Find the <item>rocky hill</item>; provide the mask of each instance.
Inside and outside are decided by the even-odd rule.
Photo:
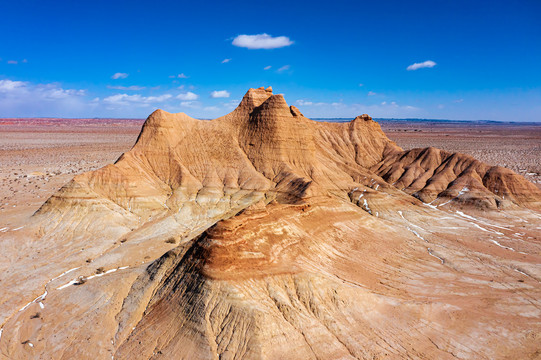
[[[453,154],[433,148],[404,151],[389,139],[368,115],[362,115],[347,123],[313,122],[269,88],[250,89],[234,112],[209,122],[158,110],[148,117],[134,147],[109,166],[77,176],[45,202],[22,232],[1,236],[0,249],[4,255],[0,283],[0,355],[8,359],[46,358],[51,359],[216,359],[450,358],[525,358],[539,356],[541,297],[541,190],[520,176],[502,167],[492,167],[463,154]]]

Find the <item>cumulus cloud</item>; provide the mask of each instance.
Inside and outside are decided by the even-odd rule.
[[[461,103],[465,100],[463,99],[458,99],[453,102],[455,103]]]
[[[146,96],[140,93],[122,92],[105,97],[98,98],[95,94],[89,94],[83,89],[66,88],[57,83],[39,84],[23,81],[4,79],[0,81],[0,117],[41,117],[45,116],[59,117],[92,117],[96,116],[109,117],[145,117],[155,108],[161,107],[171,111],[181,111],[188,108],[191,115],[207,118],[212,118],[237,106],[240,100],[233,100],[228,90],[217,90],[210,93],[212,98],[225,98],[213,104],[207,104],[203,101],[197,101],[202,97],[190,91],[188,85],[182,94],[157,93],[152,96]],[[427,115],[421,109],[411,106],[394,103],[360,104],[345,103],[341,101],[319,102],[305,98],[296,101],[296,105],[303,106],[303,112],[310,117],[354,117],[360,114],[367,113],[375,117],[417,117]]]
[[[228,91],[224,90],[221,90],[217,91],[213,91],[210,93],[210,97],[213,98],[226,98],[230,97],[230,93]]]
[[[14,60],[9,60],[8,59],[7,64],[18,64],[18,61]]]
[[[165,94],[157,96],[150,96],[146,97],[139,94],[130,95],[126,94],[117,94],[104,98],[103,101],[104,103],[109,105],[116,106],[137,106],[144,107],[163,102],[167,100],[172,98],[172,94]]]
[[[179,73],[181,74],[173,75],[169,76],[169,78],[181,78],[185,79],[189,77],[183,73]]]
[[[0,94],[2,94],[2,98],[8,98],[25,97],[25,95],[32,96],[37,96],[36,100],[43,99],[61,99],[73,96],[82,96],[86,94],[85,90],[68,89],[64,89],[55,84],[45,84],[33,85],[28,82],[5,80],[0,80]]]
[[[253,35],[239,35],[235,37],[232,43],[234,46],[247,48],[250,49],[272,49],[286,47],[291,45],[294,43],[288,38],[290,37],[282,36],[274,37],[265,33],[261,34]]]
[[[378,94],[372,91],[369,91],[367,94],[367,96],[374,96]]]
[[[200,97],[198,95],[192,92],[188,91],[187,93],[183,93],[178,95],[176,98],[180,100],[187,101],[191,101],[196,100]]]
[[[407,68],[408,71],[412,71],[417,70],[423,68],[431,68],[437,65],[434,61],[428,60],[420,63],[415,63],[411,65],[410,64]]]
[[[133,86],[112,86],[108,85],[107,88],[111,89],[120,90],[124,90],[137,91],[145,89],[145,87],[141,86],[131,85]]]
[[[220,63],[227,63],[231,61],[233,59],[227,58],[221,61],[223,62]]]
[[[266,66],[265,65],[264,70],[268,70],[271,69],[272,66],[268,65],[270,66]]]
[[[124,79],[128,77],[130,75],[127,73],[122,73],[118,72],[114,74],[110,77],[113,79]]]
[[[0,81],[0,93],[8,93],[18,88],[22,88],[26,86],[27,83],[21,81],[1,80]]]
[[[72,96],[82,96],[86,95],[86,91],[84,90],[67,89],[57,88],[53,86],[51,87],[44,87],[44,94],[46,94],[46,97],[50,99],[61,99],[66,98]]]
[[[82,89],[64,89],[60,85],[55,83],[43,84],[35,84],[30,82],[16,81],[5,79],[0,81],[0,116],[53,116],[60,113],[68,115],[73,114],[77,114],[81,111],[88,110],[88,104],[85,100],[86,91]]]
[[[279,73],[286,71],[290,69],[290,65],[285,65],[281,67],[277,70],[275,70]]]

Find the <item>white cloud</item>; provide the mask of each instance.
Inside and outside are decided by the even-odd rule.
[[[369,91],[367,94],[367,96],[374,96],[378,94],[372,91]]]
[[[72,96],[82,96],[86,94],[85,90],[67,89],[60,88],[57,84],[45,84],[33,85],[28,82],[5,80],[0,80],[0,94],[3,94],[2,99],[9,98],[9,97],[14,98],[18,96],[24,97],[25,95],[34,96],[38,99],[63,99]]]
[[[228,91],[224,90],[219,90],[221,91],[213,91],[210,93],[210,97],[213,98],[226,98],[230,97],[230,93]]]
[[[365,85],[361,83],[360,82],[359,87],[363,87]]]
[[[296,101],[296,104],[300,106],[334,106],[334,107],[338,106],[342,106],[344,104],[341,102],[335,102],[331,103],[323,102],[315,102],[307,100],[303,100],[301,99]]]
[[[156,96],[152,96],[146,97],[145,96],[144,101],[149,103],[154,102],[162,102],[172,98],[172,95],[170,94],[162,94],[164,95]]]
[[[130,75],[126,73],[122,73],[118,72],[114,74],[110,77],[113,79],[124,79],[128,77]]]
[[[187,93],[183,93],[178,95],[176,98],[180,100],[187,101],[191,101],[196,100],[200,97],[198,95],[192,92],[188,91]]]
[[[169,76],[169,78],[181,78],[185,79],[189,77],[183,73],[179,73],[181,74],[173,75]]]
[[[53,99],[61,99],[66,98],[72,96],[82,96],[86,94],[86,91],[84,90],[67,89],[57,88],[53,86],[47,86],[43,88],[43,92],[44,92],[46,98]]]
[[[269,66],[264,67],[264,70],[268,70],[271,69],[272,66],[269,65]]]
[[[292,45],[294,43],[288,38],[290,37],[282,36],[274,37],[265,33],[261,34],[253,35],[239,35],[235,37],[232,43],[234,46],[247,48],[250,49],[269,49],[280,48]]]
[[[366,113],[374,117],[392,117],[397,118],[417,116],[421,116],[426,115],[422,109],[408,105],[400,105],[396,103],[375,104],[371,105],[361,104],[355,104],[335,103],[334,107],[322,106],[313,110],[307,110],[305,114],[306,116],[323,117],[349,117],[353,118],[360,114]]]
[[[306,116],[310,118],[325,117],[333,118],[344,117],[348,117],[353,118],[360,114],[367,113],[374,117],[406,117],[426,115],[422,109],[408,105],[401,105],[394,101],[389,103],[384,101],[379,104],[370,104],[372,105],[353,103],[344,103],[342,100],[333,102],[315,102],[308,100],[300,99],[295,102],[297,106],[303,106],[303,111]]]
[[[290,65],[285,65],[281,67],[277,70],[275,70],[279,73],[286,71],[290,69]]]
[[[142,103],[142,96],[137,94],[136,95],[120,94],[116,94],[107,97],[103,99],[104,102],[113,105],[122,105],[120,106],[130,105],[130,103]]]
[[[5,93],[10,92],[18,88],[23,88],[25,87],[27,83],[21,81],[1,80],[0,81],[0,93]]]
[[[194,108],[199,108],[201,107],[201,103],[197,101],[183,101],[180,103],[181,107]]]
[[[0,80],[0,116],[16,117],[37,116],[54,116],[60,114],[64,116],[68,116],[90,110],[90,106],[85,100],[86,91],[82,89],[65,89],[55,83],[43,84],[34,84],[29,82],[6,80]]]
[[[126,94],[116,94],[110,96],[103,99],[103,102],[109,105],[116,106],[139,106],[143,107],[145,106],[149,106],[156,103],[161,103],[173,97],[169,94],[165,94],[158,96],[152,96],[146,97],[139,94],[130,95]]]
[[[461,103],[465,100],[463,99],[458,99],[453,102],[455,103]]]
[[[7,64],[18,64],[18,61],[14,60],[11,60],[7,61]]]
[[[145,89],[145,87],[141,86],[131,85],[133,86],[112,86],[108,85],[107,88],[111,89],[120,90],[124,90],[137,91]]]
[[[227,110],[232,110],[236,108],[239,104],[240,100],[236,99],[231,99],[226,102],[222,102],[221,105]]]
[[[417,70],[423,68],[431,68],[437,65],[434,61],[428,60],[420,63],[415,63],[411,65],[410,64],[407,68],[408,71],[412,71]]]
[[[22,62],[23,63],[28,63],[28,60],[27,59],[23,59]]]
[[[231,61],[233,59],[227,58],[225,59],[220,63],[227,63]]]

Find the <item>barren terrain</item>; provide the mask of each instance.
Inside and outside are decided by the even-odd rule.
[[[157,110],[143,123],[139,120],[115,120],[7,119],[0,122],[1,197],[0,222],[0,358],[5,359],[351,359],[506,359],[539,357],[541,332],[541,191],[537,185],[507,168],[516,168],[531,180],[539,182],[539,127],[535,125],[383,122],[383,129],[366,113],[344,123],[314,122],[270,88],[249,89],[236,110],[211,122]]]
[[[123,152],[128,151],[135,142],[144,120],[102,119],[0,119],[0,225],[13,227],[37,210],[45,200],[77,174],[97,169],[115,161]]]
[[[382,128],[390,139],[396,141],[398,145],[405,149],[420,148],[431,146],[453,152],[459,152],[468,154],[486,163],[506,167],[520,174],[541,188],[541,123],[508,123],[486,122],[454,122],[385,120],[381,122]]]

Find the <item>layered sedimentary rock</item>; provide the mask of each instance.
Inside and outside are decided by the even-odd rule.
[[[490,166],[474,159],[470,156],[458,153],[451,153],[431,147],[427,148],[396,152],[386,157],[372,169],[386,181],[406,192],[415,196],[425,202],[444,201],[453,200],[465,202],[469,202],[474,205],[495,209],[514,204],[537,209],[541,208],[539,189],[521,176],[508,169],[497,166]]]
[[[541,191],[520,176],[504,168],[492,167],[467,156],[430,148],[404,151],[389,139],[367,114],[346,123],[313,122],[269,88],[250,89],[234,112],[209,122],[159,110],[149,116],[134,147],[111,165],[75,177],[44,204],[17,238],[8,234],[1,239],[2,249],[13,254],[11,262],[2,268],[0,307],[0,356],[11,359],[40,358],[199,359],[420,358],[496,358],[537,356],[541,333],[540,264]]]

